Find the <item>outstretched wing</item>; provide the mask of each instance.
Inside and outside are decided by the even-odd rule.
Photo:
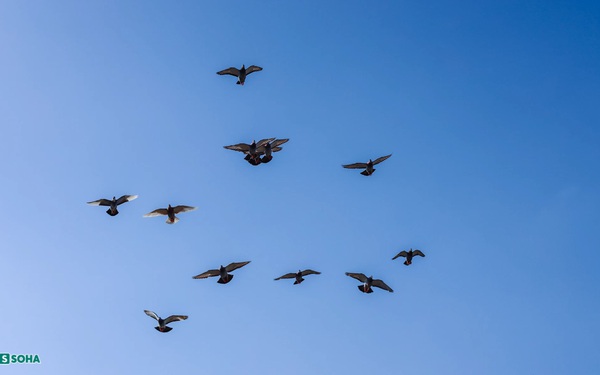
[[[375,279],[377,280],[373,280],[372,286],[380,288],[386,290],[390,292],[393,292],[393,290],[386,284],[381,280],[379,279]]]
[[[231,272],[248,264],[251,261],[248,261],[244,262],[230,263],[227,267],[226,265],[226,270],[227,272]]]
[[[219,276],[220,274],[219,270],[217,269],[212,269],[200,274],[193,277],[193,279],[204,279],[210,277]]]
[[[373,161],[373,165],[379,164],[380,163],[384,161],[393,155],[391,154],[389,155],[380,157]]]
[[[87,204],[97,206],[110,206],[112,202],[111,200],[105,199],[99,199],[99,200],[88,202],[87,203]]]
[[[360,273],[352,273],[346,272],[345,274],[363,283],[367,281],[367,277],[364,274]]]
[[[248,75],[254,72],[260,71],[264,69],[263,68],[253,65],[252,65],[247,68],[246,69],[246,75]]]
[[[153,211],[142,216],[145,217],[154,217],[162,215],[167,215],[167,209],[163,208],[161,208]]]
[[[197,209],[197,207],[187,206],[183,205],[179,205],[174,207],[173,208],[173,212],[176,214],[183,212],[185,212],[192,211]]]
[[[279,146],[289,141],[289,139],[275,139],[271,144],[272,148],[278,147]]]
[[[363,169],[367,168],[367,164],[365,163],[352,163],[354,164],[342,165],[343,168],[352,169]]]
[[[413,250],[413,255],[417,255],[423,257],[425,257],[425,254],[419,250],[417,249],[415,250]]]
[[[168,324],[172,322],[185,320],[189,317],[188,316],[182,315],[172,315],[165,319],[164,324]]]
[[[272,150],[270,151],[274,152],[278,152],[282,150],[282,148],[280,147],[272,147]]]
[[[159,317],[153,312],[148,310],[144,310],[144,311],[146,314],[147,315],[158,321],[159,319]]]
[[[295,278],[296,273],[289,273],[287,274],[286,274],[275,279],[273,280],[288,279]]]
[[[123,204],[123,203],[131,201],[139,197],[137,196],[139,195],[122,195],[116,202],[116,204],[119,205]]]
[[[314,274],[318,275],[322,273],[320,272],[309,269],[302,271],[301,275],[304,276]]]
[[[224,146],[225,149],[227,149],[242,152],[246,152],[250,150],[250,145],[244,143],[241,143],[237,144],[228,146]]]
[[[263,139],[256,143],[256,147],[258,148],[263,146],[272,141],[276,139],[274,138],[269,138],[267,139]]]
[[[216,73],[219,75],[231,75],[237,77],[239,76],[240,72],[237,68],[233,67],[230,67],[230,68],[222,70]]]
[[[401,252],[397,254],[397,255],[392,258],[392,260],[394,260],[398,258],[399,257],[405,257],[409,254],[405,251],[401,251]]]

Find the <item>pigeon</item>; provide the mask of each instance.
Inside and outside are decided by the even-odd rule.
[[[147,214],[143,215],[143,217],[153,217],[157,216],[164,215],[168,216],[166,223],[169,224],[173,224],[179,222],[179,218],[174,215],[178,213],[192,211],[198,209],[195,207],[180,205],[173,207],[169,204],[167,208],[160,208],[153,211]]]
[[[296,278],[295,279],[294,285],[302,283],[304,280],[303,276],[314,274],[318,275],[322,273],[312,270],[308,269],[303,271],[300,270],[296,273],[289,273],[279,277],[273,280],[288,279]]]
[[[399,257],[406,257],[404,264],[408,266],[408,265],[412,264],[412,260],[414,256],[418,256],[425,257],[425,254],[419,250],[418,249],[412,250],[412,247],[408,252],[406,251],[402,251],[392,258],[393,261]]]
[[[391,154],[389,155],[380,157],[373,161],[371,159],[366,163],[356,163],[345,165],[341,165],[344,167],[342,168],[353,169],[366,169],[360,173],[365,176],[369,176],[373,174],[375,171],[374,165],[376,165],[384,161],[393,155]]]
[[[101,199],[91,202],[87,202],[87,204],[95,206],[109,206],[109,209],[105,212],[111,216],[115,216],[119,213],[117,209],[117,206],[135,199],[138,198],[138,195],[124,195],[117,199],[113,196],[112,200],[105,199]]]
[[[234,275],[229,273],[248,264],[251,261],[246,261],[244,262],[230,263],[228,266],[224,267],[221,265],[219,269],[212,269],[200,274],[193,277],[193,279],[206,279],[204,278],[219,276],[219,280],[216,282],[221,284],[225,284],[229,283],[232,279]]]
[[[252,65],[247,68],[246,69],[244,64],[241,69],[239,69],[232,67],[217,72],[218,75],[231,75],[237,77],[239,80],[235,83],[243,86],[245,82],[246,76],[254,72],[263,70],[263,68],[253,65]]]
[[[235,151],[246,153],[245,160],[251,164],[256,166],[260,164],[261,160],[259,150],[264,148],[263,146],[275,140],[275,138],[270,138],[264,139],[258,142],[254,141],[250,144],[243,143],[239,143],[234,145],[224,146],[224,148]]]
[[[157,331],[165,333],[170,331],[173,329],[166,325],[172,322],[185,320],[189,317],[186,315],[172,315],[165,319],[160,318],[157,314],[153,312],[148,310],[143,310],[147,315],[158,321],[158,326],[154,327]]]
[[[361,292],[368,293],[373,293],[372,287],[376,287],[392,292],[394,291],[380,279],[373,279],[373,276],[367,277],[361,273],[352,273],[346,272],[346,275],[358,280],[364,284],[357,287]]]
[[[257,155],[264,155],[259,159],[263,163],[267,163],[271,161],[273,157],[272,154],[274,152],[278,152],[282,150],[281,145],[289,141],[289,139],[276,139],[271,142],[267,142],[267,143],[257,149]]]

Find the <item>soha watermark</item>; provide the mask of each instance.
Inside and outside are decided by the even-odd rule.
[[[0,353],[0,365],[17,364],[40,364],[40,360],[38,354],[14,354],[10,355],[9,353]]]

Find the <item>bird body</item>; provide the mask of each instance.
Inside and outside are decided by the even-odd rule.
[[[412,248],[408,251],[402,251],[392,258],[392,260],[394,260],[399,257],[406,257],[406,261],[402,264],[409,266],[408,265],[412,264],[412,260],[414,256],[418,256],[425,257],[425,255],[421,250],[417,249],[413,250]]]
[[[179,218],[174,215],[179,214],[177,213],[192,211],[197,209],[197,207],[188,206],[180,205],[173,207],[169,204],[167,208],[160,208],[142,216],[147,217],[153,217],[163,215],[167,216],[166,224],[173,224],[178,222]]]
[[[117,206],[135,199],[138,198],[138,195],[124,195],[117,199],[113,196],[112,200],[105,199],[101,199],[91,202],[87,202],[87,204],[97,206],[107,206],[110,208],[105,212],[111,216],[115,216],[119,213],[117,207]]]
[[[263,68],[253,65],[252,65],[247,68],[243,64],[242,67],[239,69],[232,67],[217,72],[218,75],[231,75],[237,77],[238,79],[236,83],[243,86],[245,82],[247,75],[248,75],[254,72],[261,71]]]

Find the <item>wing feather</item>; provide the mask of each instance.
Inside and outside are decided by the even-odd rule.
[[[376,279],[374,280],[373,281],[372,286],[380,288],[386,290],[390,292],[393,292],[392,288],[391,288],[381,280],[380,279]]]
[[[288,279],[295,278],[296,273],[288,273],[286,274],[281,276],[273,280]]]
[[[343,168],[352,169],[362,169],[367,168],[367,164],[365,163],[352,163],[354,164],[342,165]]]
[[[360,273],[352,273],[346,272],[345,274],[363,283],[367,281],[367,277],[364,274]]]
[[[204,279],[210,277],[219,276],[220,274],[219,270],[217,269],[212,269],[200,274],[193,277],[193,279]]]
[[[167,215],[167,209],[163,208],[161,208],[153,211],[142,216],[145,217],[154,217],[163,215]]]
[[[122,195],[116,202],[116,204],[119,205],[123,204],[123,203],[131,201],[139,197],[137,196],[139,195]]]
[[[398,258],[399,257],[405,257],[409,254],[405,251],[401,251],[401,252],[397,254],[397,255],[392,258],[392,260],[394,260]]]
[[[289,141],[289,139],[275,139],[271,144],[272,148],[278,147],[279,146]]]
[[[197,209],[197,207],[187,206],[183,205],[179,205],[174,207],[173,206],[173,211],[175,214],[192,211]]]
[[[253,65],[252,65],[247,68],[246,69],[246,75],[248,75],[254,72],[260,71],[264,69],[263,68]]]
[[[99,199],[99,200],[88,202],[87,203],[87,204],[95,206],[110,206],[112,201],[107,199]]]
[[[421,251],[417,249],[415,250],[413,250],[413,255],[417,255],[423,257],[425,257],[425,254]]]
[[[251,261],[246,261],[244,262],[230,263],[227,267],[226,265],[226,270],[227,272],[231,272],[248,264]]]
[[[250,150],[250,145],[243,143],[233,145],[225,146],[223,147],[226,149],[242,152],[246,152]]]
[[[165,319],[164,324],[168,324],[172,322],[178,321],[182,321],[187,319],[189,317],[185,315],[171,315]]]
[[[314,274],[318,275],[322,273],[320,272],[309,269],[302,271],[301,275],[304,276]]]
[[[146,314],[147,315],[158,321],[159,319],[159,318],[157,314],[153,312],[148,310],[144,310],[144,311]]]
[[[388,154],[390,155],[380,157],[373,161],[373,165],[376,165],[386,160],[390,157],[392,156],[392,154]]]
[[[230,67],[230,68],[222,70],[216,73],[219,75],[231,75],[237,77],[239,77],[240,72],[237,68],[233,67]]]

